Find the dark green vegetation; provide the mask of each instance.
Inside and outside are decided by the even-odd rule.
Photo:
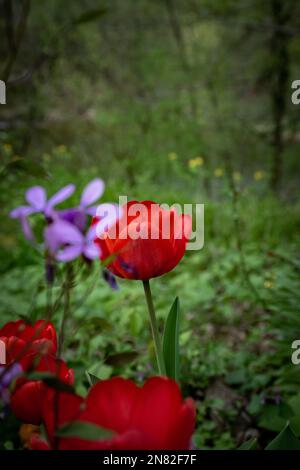
[[[1,200],[0,266],[1,297],[0,306],[1,323],[23,316],[33,319],[44,317],[47,304],[42,261],[23,239],[17,222],[8,219],[8,212],[23,201],[24,189],[35,184],[43,184],[50,195],[65,184],[74,182],[80,191],[95,175],[106,181],[105,201],[116,201],[120,193],[136,199],[153,199],[158,202],[205,203],[205,245],[203,251],[189,252],[173,272],[151,283],[159,319],[165,319],[175,296],[179,295],[182,312],[181,335],[181,383],[185,394],[194,397],[198,404],[198,425],[194,444],[200,448],[235,448],[250,437],[256,437],[263,448],[288,421],[300,438],[300,370],[291,361],[291,343],[300,338],[299,285],[300,260],[299,255],[299,107],[291,104],[291,82],[300,78],[300,4],[295,0],[240,1],[206,0],[125,0],[95,1],[23,0],[23,2],[3,1],[0,23],[1,41],[2,77],[8,81],[7,105],[0,108]],[[103,378],[119,374],[139,380],[153,374],[154,354],[141,282],[120,281],[120,291],[112,291],[101,278],[99,266],[77,274],[73,291],[72,316],[68,323],[64,357],[76,372],[78,392],[84,392],[88,386],[87,375]],[[59,303],[54,321],[59,324],[61,309]],[[58,278],[52,297],[59,298]],[[25,20],[18,30],[19,15]]]

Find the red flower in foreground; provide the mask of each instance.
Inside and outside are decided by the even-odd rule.
[[[119,221],[99,238],[95,240],[101,250],[101,260],[113,259],[107,267],[117,276],[129,279],[145,280],[162,275],[172,270],[179,262],[185,253],[186,245],[191,233],[191,218],[187,215],[180,215],[174,210],[169,211],[161,208],[158,204],[151,201],[131,201],[122,207],[122,216]],[[95,218],[93,224],[99,223],[99,218]]]
[[[57,347],[57,340],[55,328],[52,323],[44,320],[38,320],[35,324],[31,325],[22,320],[17,320],[19,321],[9,322],[0,329],[0,338],[6,345],[6,363],[9,364],[14,361],[27,354],[33,352],[42,354],[47,353],[55,354]]]
[[[72,370],[67,368],[66,364],[55,357],[57,346],[57,338],[55,329],[52,323],[43,320],[39,320],[33,325],[28,324],[21,320],[7,323],[0,331],[0,338],[6,345],[6,361],[8,366],[16,361],[20,365],[24,372],[47,372],[68,385],[72,385],[74,381],[74,375]],[[15,387],[11,394],[10,403],[12,409],[17,418],[27,423],[38,424],[41,422],[42,404],[44,395],[47,389],[43,382],[37,380],[33,381],[23,377],[17,379]]]
[[[54,390],[48,389],[43,405],[43,419],[49,440],[49,444],[42,440],[35,437],[31,440],[31,449],[47,449],[54,448],[55,436],[55,398],[57,402],[57,423],[59,428],[73,421],[90,422],[112,431],[112,436],[106,439],[92,440],[83,439],[82,436],[56,439],[58,449],[65,450],[101,450],[125,450],[129,449],[136,450],[140,449],[149,450],[181,450],[189,448],[195,423],[195,409],[193,401],[189,398],[183,402],[179,388],[175,381],[164,377],[156,377],[149,379],[142,387],[138,387],[131,381],[116,377],[109,380],[102,381],[93,386],[85,400],[75,395],[64,393],[55,394]]]

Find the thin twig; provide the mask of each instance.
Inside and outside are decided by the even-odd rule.
[[[15,36],[15,40],[14,47],[11,51],[11,53],[3,72],[2,77],[5,82],[7,82],[10,76],[13,66],[17,59],[18,55],[26,29],[27,25],[27,21],[30,9],[30,0],[23,0],[22,8],[20,18]]]

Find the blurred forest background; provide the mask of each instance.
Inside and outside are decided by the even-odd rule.
[[[64,184],[75,183],[80,191],[93,177],[102,177],[106,183],[105,201],[117,201],[120,193],[136,199],[153,199],[158,202],[205,203],[205,245],[203,251],[189,252],[174,272],[152,283],[160,320],[165,319],[174,295],[179,294],[182,306],[183,318],[180,340],[182,352],[182,390],[197,400],[198,424],[195,440],[196,447],[231,449],[254,435],[262,447],[290,420],[296,434],[300,436],[300,367],[291,364],[291,341],[300,339],[299,288],[300,255],[299,250],[299,207],[300,107],[291,103],[291,82],[300,78],[300,3],[296,0],[99,0],[66,1],[52,0],[2,0],[0,24],[0,78],[7,83],[7,105],[0,105],[0,200],[1,222],[0,243],[1,323],[20,317],[39,318],[45,313],[46,298],[41,259],[23,239],[18,223],[7,216],[10,210],[22,203],[24,191],[32,185],[42,184],[51,195]],[[146,339],[153,354],[141,283],[122,281],[116,293],[100,278],[98,265],[77,283],[65,357],[76,372],[78,392],[83,392],[87,386],[85,371],[88,367],[99,379],[120,373],[139,381],[154,373],[148,351],[143,349]]]

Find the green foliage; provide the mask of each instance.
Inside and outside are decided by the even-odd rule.
[[[240,446],[238,450],[255,450],[256,448],[257,442],[258,441],[254,438],[247,441]]]
[[[163,340],[163,352],[167,376],[177,381],[179,380],[179,335],[180,313],[180,309],[179,300],[177,296],[172,306],[166,321],[166,323]]]
[[[285,427],[281,432],[266,448],[266,450],[300,450],[300,442],[296,437],[289,425],[288,422]]]
[[[79,421],[74,421],[65,425],[58,430],[56,434],[58,437],[65,438],[75,438],[73,437],[80,438],[86,440],[95,440],[112,438],[111,437],[113,433],[99,426],[92,423],[85,422]]]

